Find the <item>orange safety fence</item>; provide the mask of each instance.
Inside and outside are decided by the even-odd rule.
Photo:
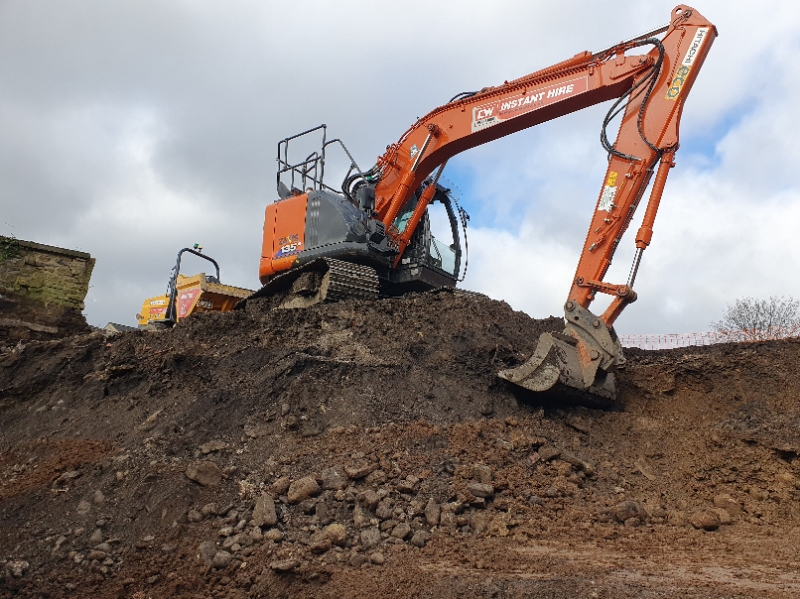
[[[650,350],[674,349],[692,346],[700,346],[724,343],[735,343],[752,342],[800,337],[800,326],[791,328],[773,328],[765,330],[752,330],[665,334],[627,334],[619,335],[620,342],[623,347]]]

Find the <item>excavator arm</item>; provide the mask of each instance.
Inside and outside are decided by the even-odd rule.
[[[570,59],[524,77],[457,98],[422,117],[379,158],[376,166],[375,211],[400,250],[394,262],[397,266],[437,186],[425,187],[403,232],[393,227],[397,215],[427,178],[438,169],[434,183],[449,158],[468,149],[576,111],[616,98],[604,122],[601,139],[610,159],[565,308],[567,324],[563,335],[544,334],[533,357],[520,367],[499,373],[503,378],[534,391],[547,391],[559,383],[561,387],[611,399],[615,394],[612,371],[625,360],[611,325],[626,306],[637,298],[632,288],[643,250],[649,245],[660,198],[678,146],[679,123],[684,103],[717,33],[715,26],[690,6],[680,5],[673,9],[668,25],[598,53],[583,52]],[[603,281],[617,247],[655,172],[655,177],[641,226],[636,234],[636,255],[629,279],[622,285]],[[588,310],[598,291],[614,297],[608,309],[599,318]],[[620,129],[612,145],[605,130],[615,115],[621,115]]]

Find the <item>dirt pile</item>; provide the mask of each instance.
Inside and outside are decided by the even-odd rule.
[[[83,335],[52,342],[33,342],[0,355],[0,594],[55,597],[523,597],[787,597],[798,594],[800,409],[798,405],[800,342],[790,341],[657,352],[628,351],[629,363],[619,379],[619,407],[606,411],[536,403],[535,397],[519,396],[494,375],[530,356],[541,332],[561,328],[560,319],[538,321],[482,296],[439,292],[373,303],[344,302],[300,311],[270,311],[255,301],[243,312],[197,315],[168,332]]]

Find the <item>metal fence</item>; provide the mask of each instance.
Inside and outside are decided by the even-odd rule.
[[[800,332],[797,328],[789,329],[775,329],[763,331],[738,331],[662,334],[619,335],[619,340],[623,347],[653,350],[671,349],[734,342],[738,343],[790,338],[795,337],[800,337]]]

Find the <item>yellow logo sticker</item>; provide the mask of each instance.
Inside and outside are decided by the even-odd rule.
[[[677,70],[670,86],[665,96],[665,99],[674,100],[679,96],[683,86],[684,85],[700,49],[708,33],[709,28],[698,28],[687,52],[680,66]]]

